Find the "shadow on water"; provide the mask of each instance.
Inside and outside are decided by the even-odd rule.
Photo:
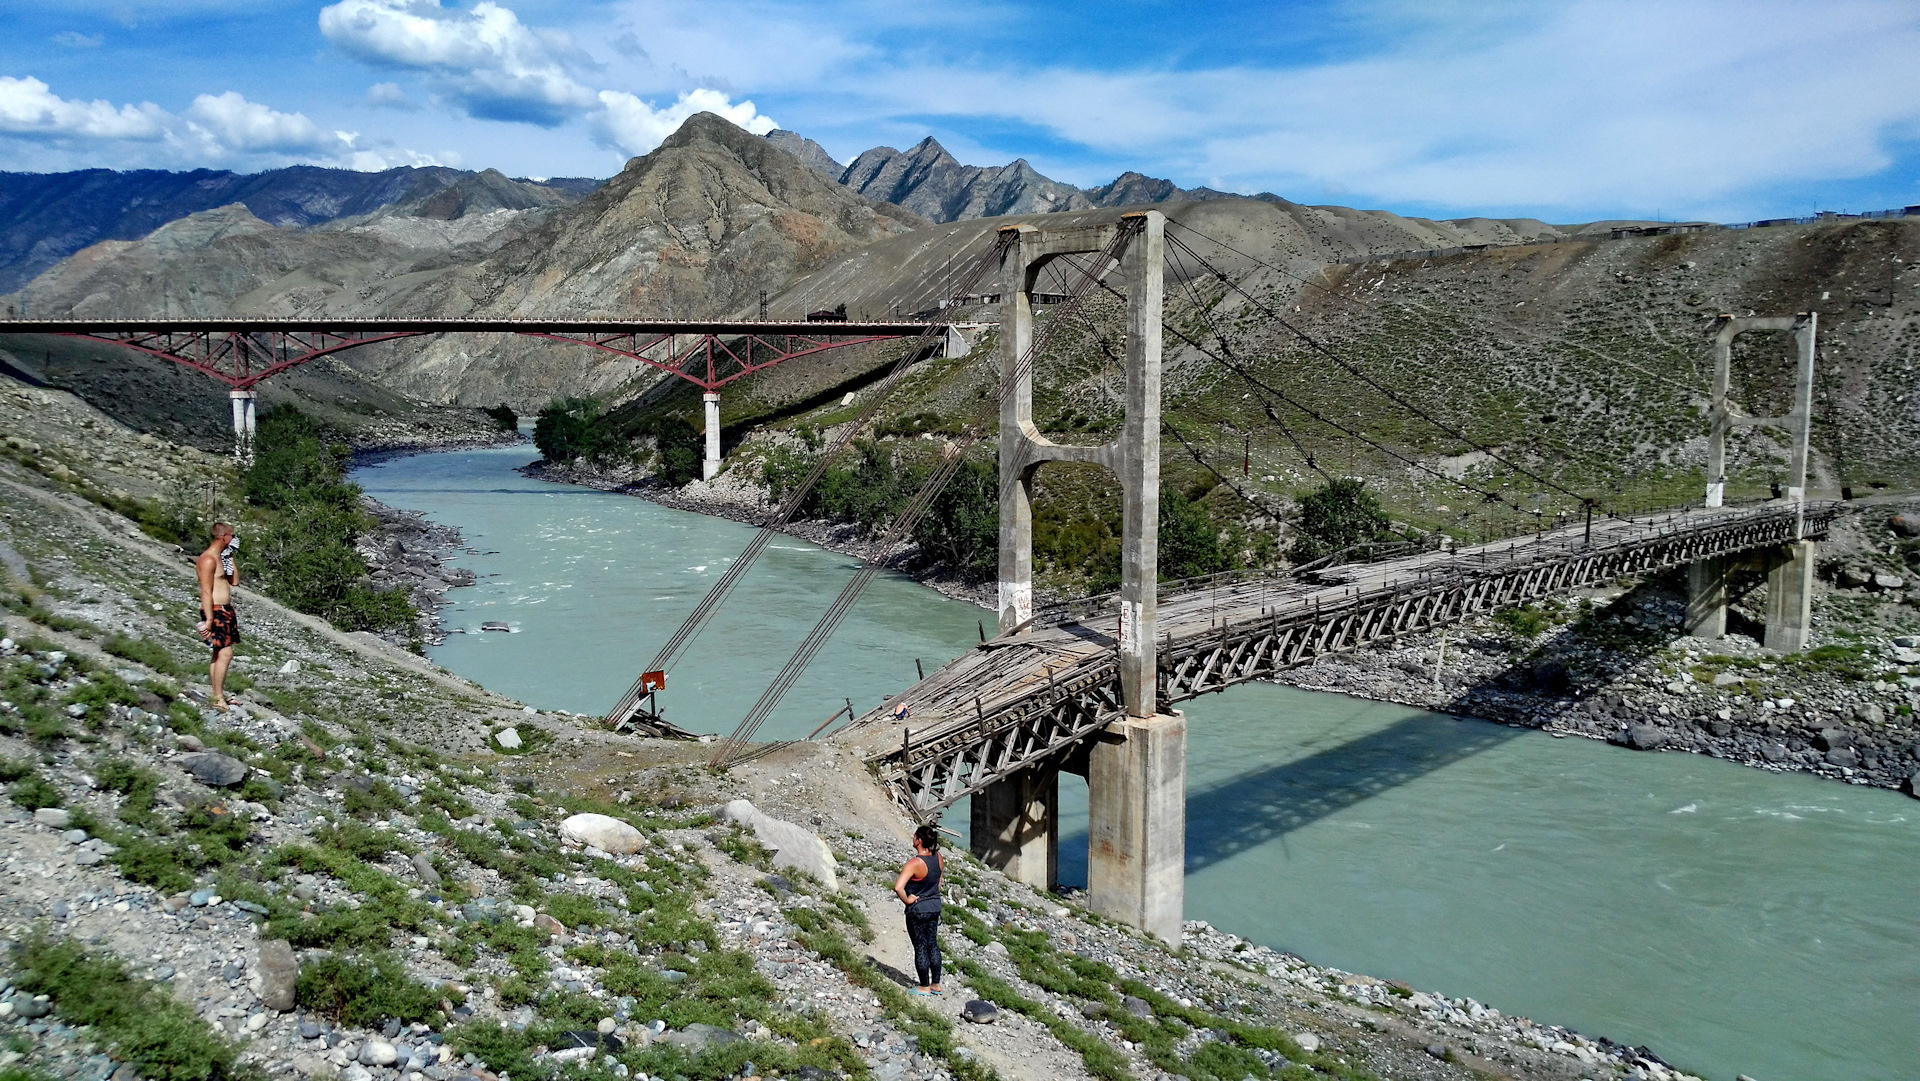
[[[1208,788],[1188,792],[1186,868],[1190,874],[1268,843],[1385,792],[1525,734],[1523,730],[1481,721],[1446,722],[1428,713],[1417,713],[1393,724],[1295,760],[1243,774]],[[1087,834],[1083,831],[1062,839],[1060,875],[1065,885],[1084,885]]]

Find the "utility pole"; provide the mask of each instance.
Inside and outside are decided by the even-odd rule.
[[[759,291],[759,303],[758,308],[760,321],[768,321],[768,291],[763,289]]]

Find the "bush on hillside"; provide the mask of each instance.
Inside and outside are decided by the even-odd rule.
[[[513,432],[518,430],[518,414],[509,406],[503,403],[493,407],[484,409],[481,411],[491,418],[502,431]]]
[[[291,406],[277,406],[260,416],[254,459],[241,478],[246,500],[255,509],[242,528],[241,562],[245,575],[256,578],[266,593],[300,611],[319,615],[348,630],[386,630],[413,626],[419,615],[403,589],[376,589],[365,583],[368,569],[354,542],[376,523],[361,507],[361,488],[345,480],[346,446],[330,443],[317,421]]]
[[[1205,505],[1171,489],[1163,488],[1159,500],[1158,545],[1158,576],[1164,580],[1177,580],[1212,574],[1232,568],[1232,559],[1220,540],[1220,532],[1214,525]]]
[[[1297,562],[1308,562],[1366,542],[1391,538],[1390,521],[1373,495],[1364,489],[1364,481],[1352,477],[1332,480],[1300,500],[1291,557]]]
[[[595,423],[602,415],[600,404],[592,398],[554,399],[539,412],[534,429],[534,442],[543,457],[552,462],[568,464],[582,457],[593,458],[605,440]]]

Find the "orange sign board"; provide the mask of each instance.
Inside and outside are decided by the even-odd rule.
[[[662,671],[649,671],[642,674],[641,686],[644,691],[654,691],[666,689],[666,673]]]

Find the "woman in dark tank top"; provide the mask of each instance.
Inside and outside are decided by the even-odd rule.
[[[940,891],[943,862],[938,852],[939,842],[937,831],[930,825],[921,825],[914,831],[913,842],[915,854],[903,867],[894,886],[896,897],[904,904],[907,931],[913,946],[918,984],[912,993],[922,995],[942,995],[941,957],[937,935],[941,904]]]

